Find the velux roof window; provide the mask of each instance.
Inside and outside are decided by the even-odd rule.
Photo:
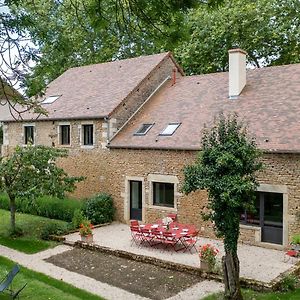
[[[146,135],[147,132],[151,129],[154,124],[152,123],[146,123],[148,124],[144,124],[133,134],[136,135]]]
[[[169,123],[165,129],[159,134],[165,136],[169,136],[173,135],[173,134],[180,125],[182,123]]]
[[[61,95],[57,95],[55,96],[50,96],[46,98],[42,101],[42,104],[50,104],[57,100],[60,96]]]

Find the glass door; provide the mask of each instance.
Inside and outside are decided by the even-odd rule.
[[[262,232],[262,242],[265,242],[278,244],[282,244],[283,240],[283,194],[279,193],[260,193],[260,217]]]
[[[142,220],[142,181],[131,181],[129,182],[130,186],[130,219],[141,220]]]

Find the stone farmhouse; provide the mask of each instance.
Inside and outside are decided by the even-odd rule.
[[[246,71],[246,53],[239,49],[229,50],[229,72],[191,76],[185,75],[170,53],[166,53],[70,69],[49,84],[41,105],[49,111],[48,116],[36,116],[29,113],[23,114],[23,120],[18,121],[10,117],[4,119],[4,143],[3,150],[6,155],[17,145],[25,145],[30,142],[69,149],[69,157],[60,162],[69,174],[87,176],[86,180],[79,185],[74,197],[85,197],[102,191],[112,194],[117,209],[116,219],[127,223],[132,217],[146,222],[151,222],[170,213],[176,213],[180,222],[196,224],[204,236],[213,236],[212,224],[203,221],[200,214],[207,202],[207,191],[198,191],[187,196],[180,193],[183,180],[183,167],[194,162],[200,147],[201,135],[204,125],[209,126],[220,112],[236,112],[243,121],[247,123],[250,133],[255,136],[258,146],[263,152],[264,169],[258,174],[259,184],[256,201],[257,213],[241,213],[241,241],[262,246],[281,247],[287,245],[293,235],[299,233],[300,225],[300,64],[271,67]]]

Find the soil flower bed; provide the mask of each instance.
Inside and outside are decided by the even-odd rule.
[[[74,249],[49,258],[48,257],[47,261],[64,268],[90,277],[102,282],[109,284],[150,299],[160,300],[169,298],[203,280],[198,276],[184,273],[163,268],[149,264],[118,257],[111,255],[86,249],[74,248]]]

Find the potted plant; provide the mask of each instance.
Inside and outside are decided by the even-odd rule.
[[[216,257],[219,252],[219,251],[217,248],[210,244],[206,244],[204,245],[199,247],[199,248],[200,268],[206,271],[212,271],[214,268],[216,264]]]
[[[84,219],[80,225],[79,233],[82,241],[88,243],[92,243],[93,241],[93,236],[92,229],[94,228],[90,221],[86,219],[85,220]]]

